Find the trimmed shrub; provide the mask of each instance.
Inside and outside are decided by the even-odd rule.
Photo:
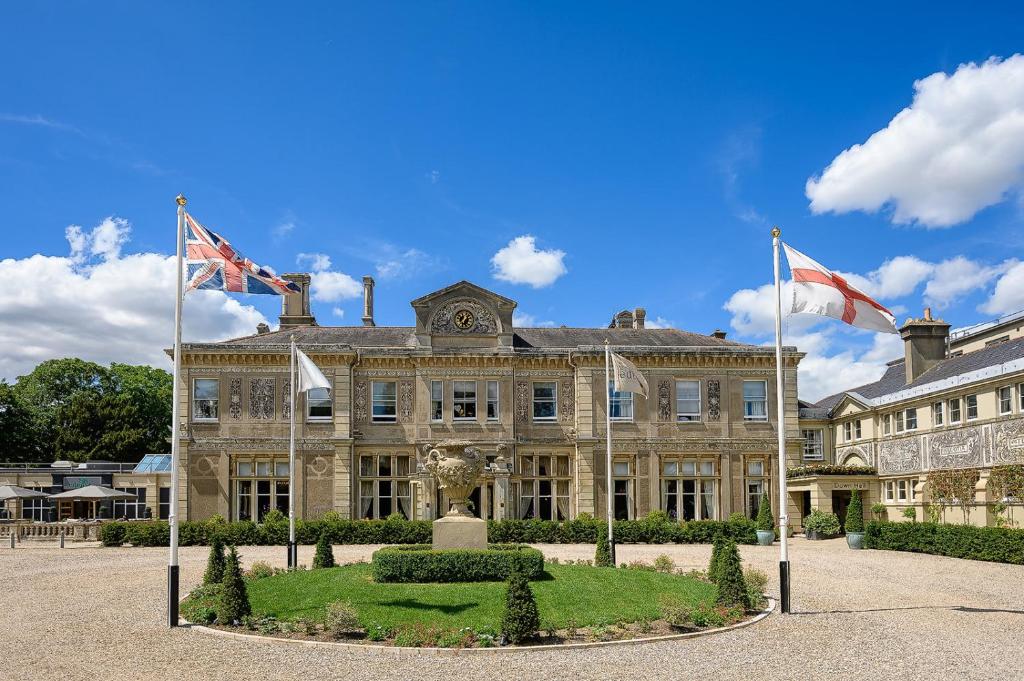
[[[864,512],[860,489],[854,489],[851,493],[851,500],[847,510],[844,528],[847,533],[864,533]]]
[[[345,635],[355,633],[361,630],[360,625],[356,611],[350,603],[344,601],[332,602],[327,606],[324,621],[324,631],[338,639],[343,638]]]
[[[251,614],[251,608],[236,548],[232,545],[228,551],[217,611],[217,621],[222,624],[232,624],[240,621]]]
[[[872,513],[876,520],[882,520],[886,516],[887,506],[881,502],[877,502],[872,505],[870,509]]]
[[[902,516],[912,521],[916,521],[917,516],[915,507],[911,506],[903,509]]]
[[[762,531],[772,531],[775,529],[774,520],[771,509],[770,500],[768,493],[764,492],[761,497],[756,522],[756,529]]]
[[[519,569],[513,569],[508,579],[506,594],[505,605],[501,621],[501,632],[509,643],[517,644],[531,637],[538,631],[540,624],[538,608],[527,578]]]
[[[813,531],[825,536],[834,536],[840,534],[840,525],[838,520],[838,516],[834,513],[821,511],[815,508],[805,519],[803,524],[805,531]]]
[[[748,606],[753,610],[763,610],[766,604],[766,599],[764,595],[767,586],[768,578],[767,574],[755,568],[747,568],[743,570],[743,576],[747,591],[747,598]]]
[[[743,575],[741,562],[735,542],[729,541],[720,551],[717,580],[718,590],[717,603],[727,606],[739,605],[744,608],[748,607],[747,588]]]
[[[102,544],[107,547],[117,547],[125,544],[126,530],[127,523],[121,522],[104,523],[100,528],[99,537]]]
[[[223,543],[218,535],[214,535],[213,539],[210,545],[210,550],[206,569],[204,575],[203,584],[220,584],[223,580],[226,564]]]
[[[1024,529],[939,524],[928,522],[905,523],[901,522],[869,522],[866,529],[865,548],[923,553],[958,558],[1024,565]]]
[[[248,579],[253,580],[262,579],[273,576],[285,571],[279,568],[275,568],[265,561],[255,561],[245,575]]]
[[[614,567],[611,555],[611,547],[608,537],[608,533],[603,524],[598,530],[595,550],[594,567]]]
[[[458,549],[434,550],[427,544],[384,548],[375,552],[372,557],[372,571],[374,580],[378,582],[408,582],[421,583],[495,581],[506,580],[515,568],[529,579],[538,579],[543,573],[543,555],[540,551],[526,546],[495,544],[484,550]]]
[[[336,563],[334,558],[332,546],[328,540],[326,533],[323,533],[317,542],[312,567],[315,569],[330,568],[335,567]]]
[[[714,541],[712,547],[712,551],[707,572],[707,576],[709,581],[714,584],[718,583],[722,554],[725,547],[726,538],[719,536]]]
[[[263,524],[270,524],[283,523],[288,521],[288,516],[276,508],[268,511],[263,518]]]

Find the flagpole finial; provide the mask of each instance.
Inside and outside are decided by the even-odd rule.
[[[779,238],[781,235],[781,230],[778,226],[774,226],[771,231],[771,234],[773,238]]]
[[[187,200],[184,195],[179,193],[175,199],[177,205],[183,207],[187,204]]]

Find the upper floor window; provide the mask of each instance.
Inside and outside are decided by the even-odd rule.
[[[950,423],[955,424],[961,422],[961,402],[959,398],[954,398],[949,400],[949,417]]]
[[[307,411],[307,416],[309,420],[329,420],[332,416],[332,402],[330,390],[327,388],[313,388],[306,393]]]
[[[917,430],[917,411],[915,407],[910,409],[906,409],[906,413],[905,417],[906,421],[906,430]]]
[[[554,421],[556,417],[557,389],[555,382],[535,382],[533,385],[533,421]]]
[[[614,383],[610,380],[608,388],[610,414],[611,420],[618,420],[629,421],[633,419],[633,394],[630,392],[618,392],[614,390]]]
[[[862,420],[858,419],[854,421],[854,439],[861,439],[862,435],[862,426],[861,421]]]
[[[1022,383],[1017,385],[1018,395],[1018,407],[1021,412],[1024,412],[1024,383]]]
[[[476,406],[476,397],[477,385],[475,381],[454,381],[453,392],[453,418],[456,420],[475,420],[477,415]]]
[[[701,411],[700,380],[676,380],[676,412],[678,421],[699,421],[701,417]]]
[[[902,410],[895,413],[895,431],[898,433],[903,432],[904,428],[904,413]]]
[[[372,403],[372,422],[397,422],[397,396],[396,381],[373,381],[371,385]]]
[[[497,421],[499,418],[499,383],[495,380],[489,380],[486,385],[487,395],[486,393],[487,405],[487,410],[486,417],[488,421]]]
[[[196,378],[193,382],[193,421],[218,421],[219,407],[219,379],[211,378]]]
[[[1012,412],[1012,387],[1008,386],[998,389],[999,414],[1008,414]]]
[[[943,425],[944,421],[944,402],[937,402],[933,404],[933,422],[935,426],[939,426]]]
[[[803,459],[806,460],[818,461],[823,460],[823,431],[819,429],[808,429],[802,431],[804,439],[803,450]]]
[[[888,435],[891,433],[891,415],[886,413],[883,417],[883,434]]]
[[[973,420],[978,418],[978,404],[977,395],[969,395],[965,398],[966,402],[967,420]]]
[[[439,380],[434,380],[430,382],[430,420],[434,422],[439,422],[443,420],[443,382]]]
[[[744,419],[766,421],[768,418],[767,381],[749,380],[744,380],[743,385]]]
[[[844,441],[848,442],[852,440],[852,422],[844,422]]]

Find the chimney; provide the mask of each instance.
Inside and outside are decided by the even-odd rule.
[[[905,342],[905,360],[906,382],[911,383],[933,366],[945,359],[950,325],[941,320],[932,319],[931,308],[925,308],[923,319],[910,319],[899,329],[901,337]]]
[[[373,296],[375,281],[371,276],[363,276],[364,308],[362,319],[363,326],[370,327],[375,327],[374,316],[374,303]]]
[[[624,310],[614,315],[610,328],[632,328],[633,324],[633,314],[627,310]]]
[[[297,292],[290,292],[283,297],[282,304],[282,312],[280,316],[280,329],[284,329],[299,326],[315,326],[316,322],[310,311],[310,288],[311,276],[307,273],[290,273],[282,275],[282,279],[299,285],[301,290]]]
[[[645,329],[645,320],[646,312],[644,308],[639,308],[639,307],[634,310],[633,329]]]
[[[716,329],[712,332],[711,336],[717,339],[723,340],[726,339],[727,333],[726,331],[720,329]]]
[[[257,334],[262,335],[270,332],[270,328],[268,324],[261,322],[257,324]]]

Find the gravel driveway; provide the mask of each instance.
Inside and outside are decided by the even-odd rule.
[[[848,550],[843,541],[813,542],[797,539],[791,543],[794,615],[773,614],[765,621],[734,632],[682,641],[555,652],[539,651],[453,657],[382,657],[371,649],[354,651],[307,648],[284,643],[237,641],[164,626],[166,549],[53,548],[43,545],[0,549],[3,591],[0,595],[0,679],[314,679],[551,678],[850,679],[1022,678],[1024,674],[1024,567],[890,552]],[[681,567],[705,568],[710,546],[623,546],[619,561],[669,554]],[[741,547],[744,562],[758,566],[772,575],[771,589],[777,593],[777,547]],[[207,549],[189,547],[181,550],[183,590],[201,580]],[[259,559],[284,566],[284,547],[245,547],[240,550],[245,565]],[[547,557],[591,558],[593,546],[541,545]],[[369,557],[376,546],[335,547],[339,562]],[[313,547],[300,547],[300,564],[312,562]]]

